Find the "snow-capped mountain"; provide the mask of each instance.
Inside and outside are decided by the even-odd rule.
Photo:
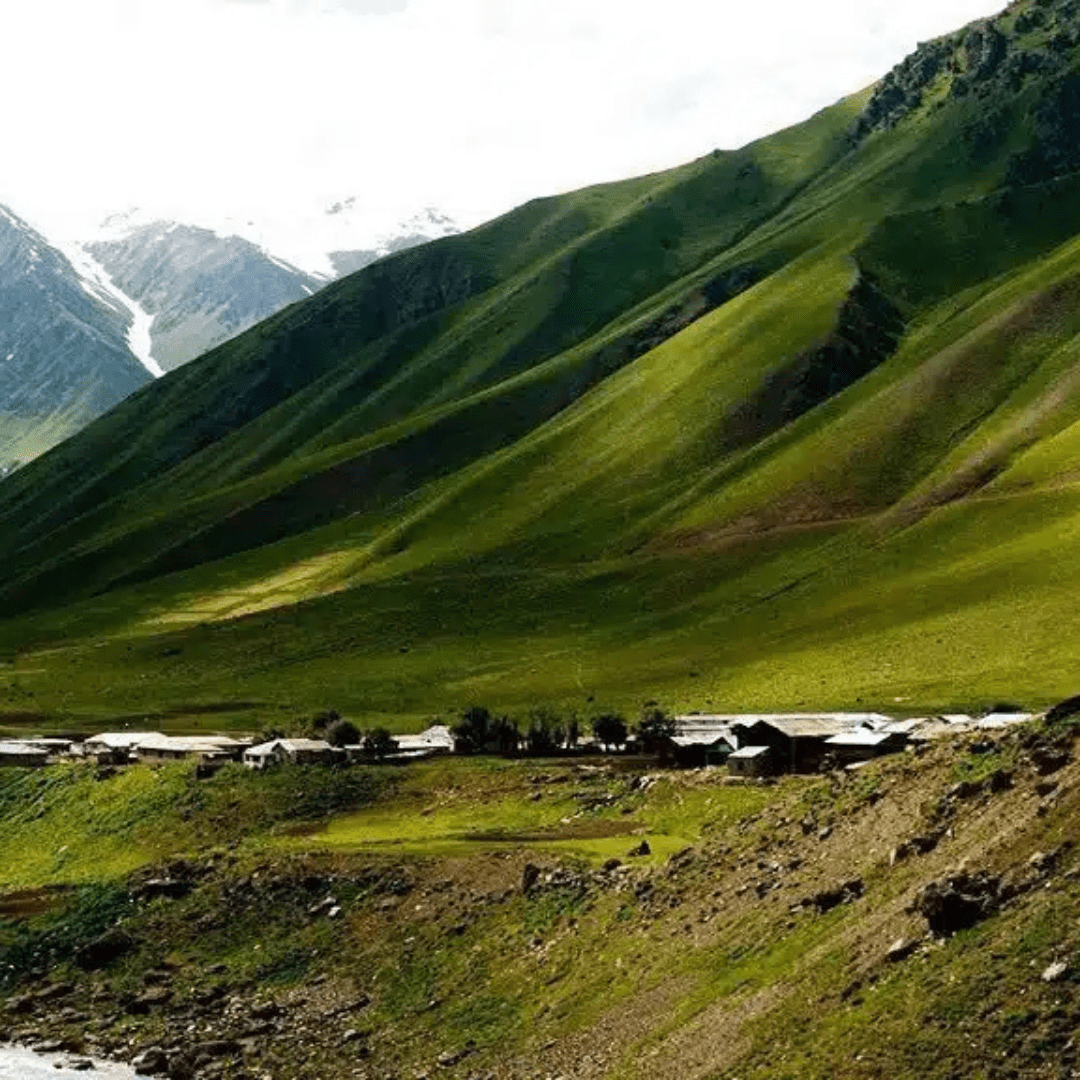
[[[168,371],[190,360],[294,302],[312,294],[324,282],[275,257],[244,238],[220,235],[207,229],[170,222],[155,221],[130,228],[120,235],[87,243],[84,249],[106,269],[113,283],[154,317],[149,329],[153,359]]]
[[[150,331],[152,359],[169,371],[310,294],[329,281],[359,269],[388,254],[457,231],[451,219],[430,208],[399,223],[396,228],[371,238],[369,226],[356,209],[356,200],[346,200],[322,211],[313,221],[303,217],[272,222],[226,222],[216,228],[159,220],[142,220],[137,210],[107,220],[99,237],[83,244],[85,250],[105,268],[113,284],[154,317]],[[288,257],[297,253],[309,269],[302,269]],[[348,245],[362,237],[369,246],[357,248]]]
[[[130,348],[128,338],[136,324],[131,308],[92,275],[87,266],[80,272],[70,258],[12,212],[0,206],[0,469],[38,454],[152,379],[151,374]]]

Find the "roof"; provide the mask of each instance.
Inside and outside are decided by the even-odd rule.
[[[734,727],[748,728],[760,724],[767,725],[793,738],[830,736],[845,731],[861,728],[878,728],[891,723],[891,718],[882,714],[872,713],[797,713],[793,714],[750,714],[708,717],[708,722],[715,723],[722,721]],[[690,721],[705,719],[701,717],[689,717]]]
[[[145,751],[197,753],[209,753],[241,748],[244,744],[228,737],[209,736],[177,737],[162,735],[154,735],[138,743],[135,749]]]
[[[270,741],[251,748],[245,752],[245,756],[266,756],[274,752],[279,747],[287,752],[319,751],[321,752],[330,751],[334,749],[330,744],[322,740],[316,740],[300,738],[283,738]]]
[[[841,746],[862,746],[875,747],[886,743],[895,738],[897,733],[884,731],[875,731],[868,729],[859,729],[854,731],[840,733],[825,740],[826,745]]]
[[[89,737],[85,742],[86,746],[100,745],[115,749],[130,749],[149,739],[154,738],[160,739],[165,737],[160,733],[156,732],[142,731],[144,732],[108,732]]]
[[[1002,728],[1025,722],[1034,718],[1034,714],[1024,713],[992,713],[978,719],[977,724],[978,728]]]
[[[747,746],[734,751],[730,756],[728,760],[737,759],[754,759],[769,754],[770,748],[766,746]]]
[[[10,741],[0,741],[0,755],[7,755],[30,756],[45,758],[48,757],[48,751],[37,747],[31,746],[25,743]]]
[[[455,745],[453,736],[448,726],[442,725],[435,725],[417,734],[392,735],[400,751],[405,752],[438,749],[446,749],[453,750]]]
[[[680,747],[701,746],[712,746],[722,742],[733,750],[735,746],[735,740],[733,735],[723,732],[715,731],[713,732],[698,732],[686,734],[677,734],[671,737],[671,741]]]

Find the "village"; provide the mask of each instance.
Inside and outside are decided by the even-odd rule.
[[[549,744],[543,753],[516,737],[510,740],[493,734],[479,740],[468,737],[462,726],[434,725],[419,733],[387,735],[341,746],[322,738],[281,737],[264,740],[221,734],[182,736],[150,731],[107,732],[83,737],[48,737],[0,740],[0,767],[38,768],[78,759],[109,767],[191,761],[206,776],[229,761],[253,769],[298,765],[343,766],[360,763],[403,764],[440,755],[485,753],[506,756],[579,756],[589,754],[648,755],[662,766],[684,769],[725,769],[731,777],[753,781],[787,773],[808,774],[839,768],[856,769],[878,757],[916,749],[937,738],[966,732],[995,731],[1033,719],[1035,714],[1018,711],[992,711],[979,717],[959,713],[898,720],[879,713],[689,714],[666,718],[657,725],[605,738],[603,725],[594,724],[594,736]]]

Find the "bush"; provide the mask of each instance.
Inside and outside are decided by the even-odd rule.
[[[381,759],[397,752],[398,748],[398,743],[387,729],[379,727],[372,730],[363,739],[362,747],[365,755]]]
[[[333,723],[326,733],[326,740],[335,747],[342,747],[359,744],[361,740],[361,732],[353,723],[347,720],[339,719]]]

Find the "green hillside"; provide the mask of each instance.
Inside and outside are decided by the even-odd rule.
[[[1080,150],[1080,38],[1075,0],[1021,0],[1000,15],[923,46],[879,83],[796,126],[733,152],[714,151],[680,169],[533,202],[472,232],[399,253],[327,288],[133,396],[90,427],[0,483],[0,712],[67,723],[150,713],[187,725],[208,706],[231,715],[335,707],[404,727],[476,700],[511,710],[546,701],[579,711],[658,698],[678,708],[874,705],[915,710],[1016,700],[1035,707],[1076,691],[1076,449],[1080,452]]]

